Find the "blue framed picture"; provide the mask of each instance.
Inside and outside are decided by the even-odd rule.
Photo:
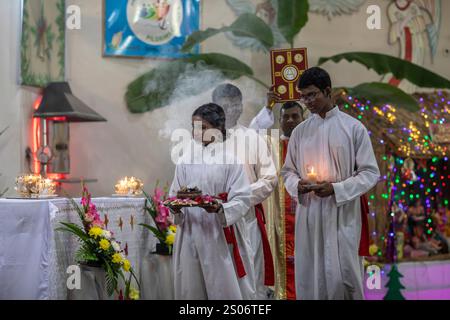
[[[190,34],[198,30],[200,26],[200,0],[104,0],[104,21],[103,56],[110,56],[167,58],[181,58],[188,55],[179,51]],[[198,46],[193,52],[200,52]]]

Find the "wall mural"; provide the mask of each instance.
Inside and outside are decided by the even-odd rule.
[[[65,0],[23,0],[22,30],[21,49],[21,84],[30,86],[45,87],[49,82],[58,81],[64,81],[65,75]]]
[[[261,0],[257,2],[250,0],[227,0],[228,5],[230,6],[237,16],[247,13],[254,14],[263,20],[272,30],[274,38],[274,47],[277,48],[282,47],[286,42],[277,25],[277,16],[278,0]],[[338,1],[316,0],[309,0],[309,11],[320,14],[325,15],[330,19],[333,17],[356,12],[359,8],[366,0],[342,0]],[[250,49],[254,51],[260,51],[267,52],[267,48],[261,45],[261,43],[252,38],[248,37],[238,36],[229,31],[226,35],[232,42],[237,47],[245,49]]]
[[[347,14],[347,15],[352,14],[358,11],[361,6],[366,0],[341,0],[337,1],[321,0],[310,0],[309,2],[310,8],[310,12],[318,13],[326,16],[330,19],[336,16]]]
[[[388,15],[390,23],[389,40],[389,45],[400,45],[400,53],[399,57],[407,61],[420,65],[424,65],[427,56],[430,56],[432,62],[436,54],[438,45],[441,21],[441,0],[393,0],[388,7]],[[400,81],[391,75],[386,79],[391,85],[396,86],[409,93],[416,91],[416,86],[407,81]]]
[[[247,13],[253,14],[262,19],[272,30],[274,40],[273,47],[280,47],[286,42],[277,25],[277,12],[275,8],[277,8],[277,0],[266,0],[257,4],[255,4],[249,0],[227,0],[228,5],[230,6],[237,16]],[[249,37],[238,36],[231,32],[227,32],[226,35],[232,42],[236,46],[243,49],[250,49],[254,51],[259,51],[268,52],[268,49],[257,40],[253,38]]]

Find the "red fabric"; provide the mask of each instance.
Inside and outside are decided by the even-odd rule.
[[[241,257],[236,237],[233,226],[231,226],[223,228],[225,236],[227,243],[232,245],[233,247],[233,256],[237,271],[238,277],[241,278],[245,276],[246,274],[245,268]],[[222,193],[217,196],[224,202],[227,202],[228,193]]]
[[[285,285],[286,289],[286,298],[289,300],[296,300],[295,275],[295,263],[294,259],[295,253],[295,218],[296,204],[284,187],[283,194],[284,192],[284,206],[285,210],[284,214],[285,218],[284,224],[285,238],[285,245],[286,249],[285,252],[286,260],[285,258],[286,272],[286,281]],[[281,153],[283,162],[283,164],[286,158],[288,144],[288,140],[282,140],[282,149]]]
[[[405,47],[406,45],[405,52],[405,58],[403,58],[407,61],[412,61],[412,35],[409,27],[405,27],[404,29],[405,35]]]
[[[403,59],[407,61],[412,62],[412,35],[410,30],[408,26],[404,28],[405,40],[405,56]],[[402,81],[394,77],[392,77],[389,82],[389,84],[397,87],[400,83]]]
[[[295,281],[295,265],[294,261],[295,251],[295,214],[291,213],[288,213],[288,210],[285,210],[285,228],[286,262],[286,298],[289,300],[296,300]]]
[[[267,286],[273,286],[275,281],[274,280],[275,276],[274,275],[274,268],[273,259],[269,243],[265,226],[264,210],[262,204],[255,205],[255,213],[258,224],[261,234],[263,248],[264,260],[264,270],[265,268],[264,276],[265,274],[264,284]]]
[[[368,200],[366,195],[362,195],[360,198],[361,204],[361,217],[362,225],[360,242],[359,247],[359,256],[369,256],[369,241],[370,243],[369,236],[369,232],[368,217],[369,211]]]

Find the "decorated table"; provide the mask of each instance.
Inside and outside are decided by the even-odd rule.
[[[81,295],[77,293],[77,289],[71,290],[67,287],[68,280],[72,273],[70,266],[77,266],[75,254],[79,246],[77,239],[69,233],[54,231],[61,226],[60,222],[68,222],[79,223],[78,215],[68,199],[57,198],[44,200],[12,199],[0,199],[0,288],[0,299],[58,299],[95,298],[95,292],[87,292],[82,281]],[[144,198],[96,198],[92,200],[106,226],[125,250],[126,258],[130,261],[141,284],[141,299],[173,299],[171,257],[152,254],[158,241],[150,232],[138,224],[154,225],[151,217],[144,211]],[[112,295],[111,299],[118,298]]]

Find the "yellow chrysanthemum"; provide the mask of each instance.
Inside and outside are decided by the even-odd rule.
[[[95,239],[103,234],[103,229],[102,229],[98,227],[92,227],[89,231],[89,235],[94,238],[95,238]]]
[[[123,269],[127,272],[129,272],[131,268],[131,264],[129,260],[125,259],[123,261]]]
[[[168,234],[166,238],[165,243],[168,245],[173,245],[173,244],[175,240],[175,234]]]
[[[138,300],[140,298],[140,294],[138,290],[132,287],[130,289],[129,295],[129,299],[134,300]]]
[[[100,240],[99,244],[101,249],[105,250],[105,251],[109,249],[111,245],[109,241],[105,239],[101,239],[103,240]]]
[[[117,253],[113,254],[112,258],[112,262],[118,264],[120,264],[121,263],[123,259],[121,254],[120,253]]]
[[[171,225],[169,228],[170,231],[174,233],[176,233],[177,228],[176,227],[175,225]]]

